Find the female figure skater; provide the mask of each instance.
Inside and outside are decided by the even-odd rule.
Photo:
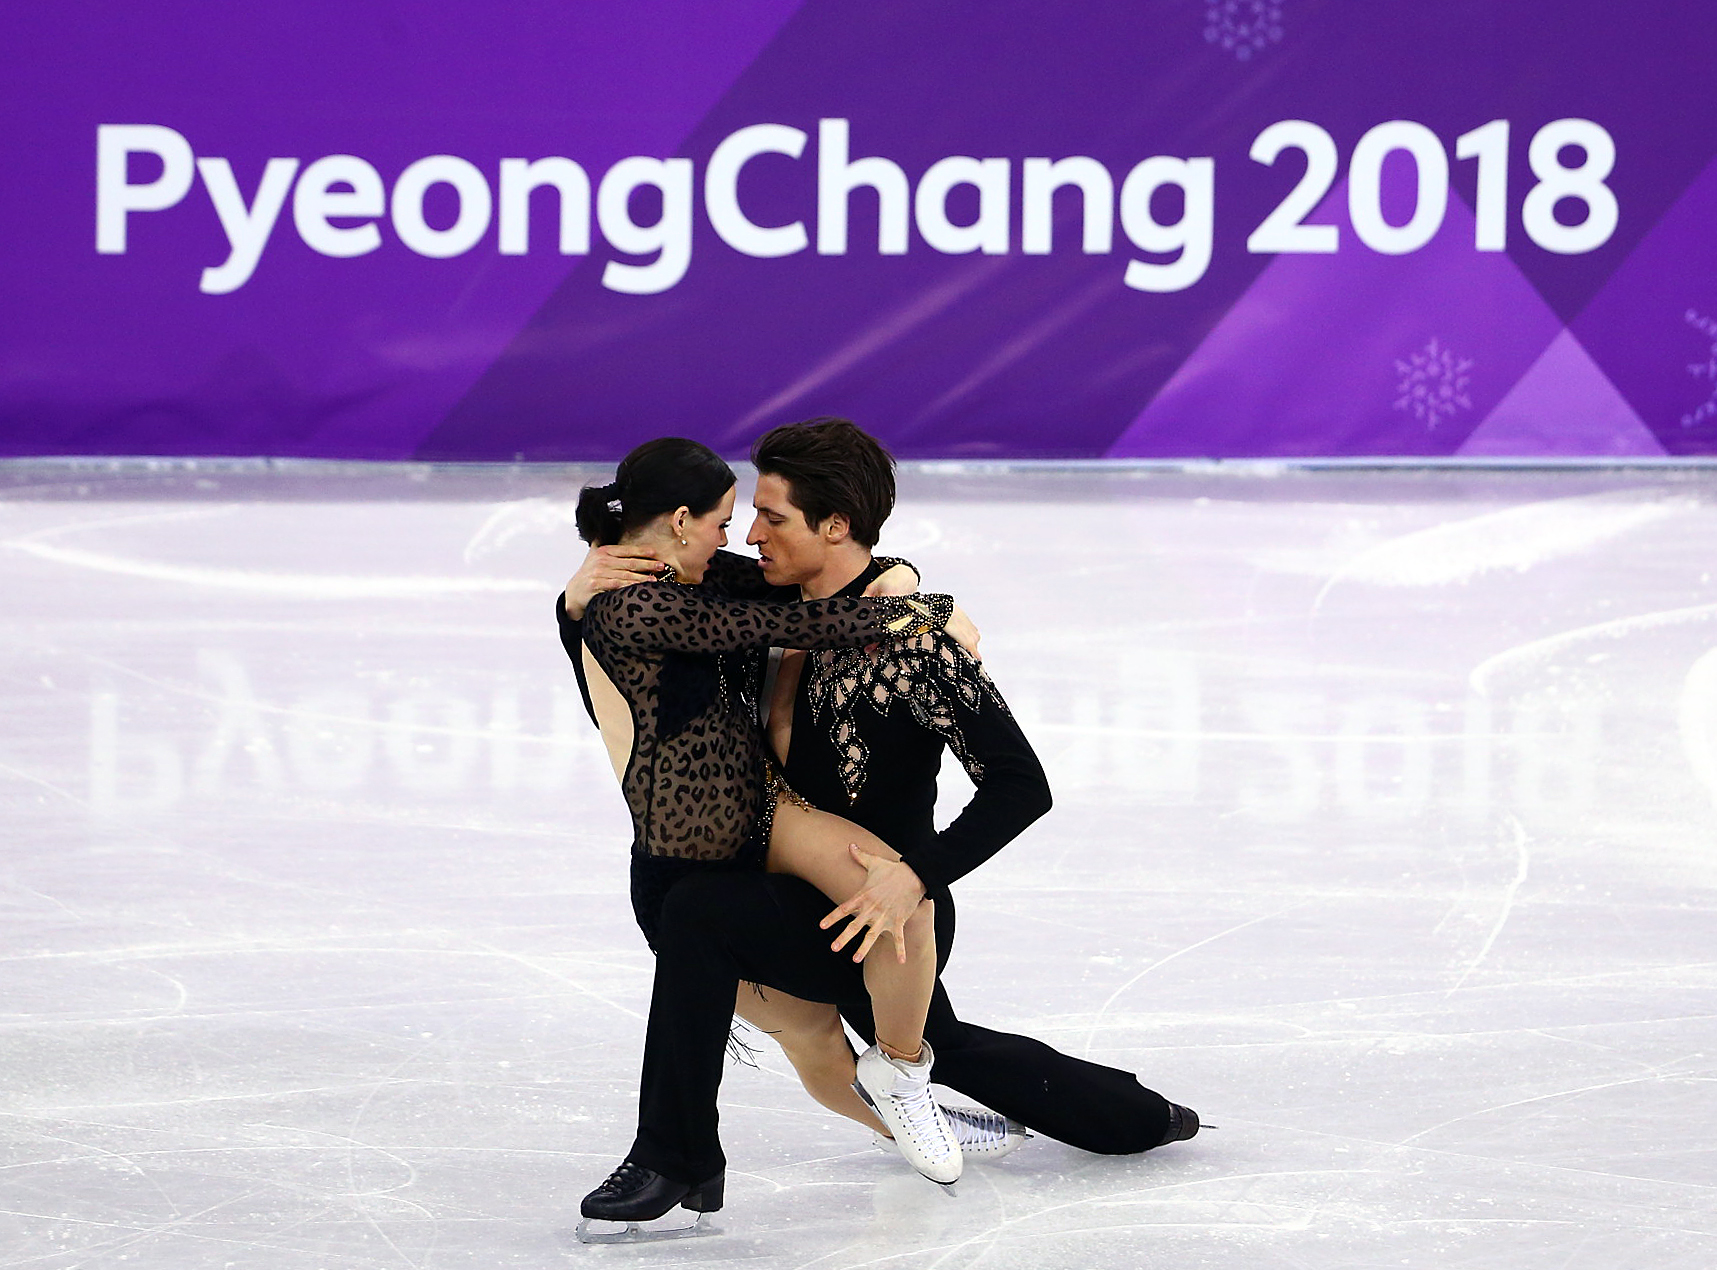
[[[633,818],[632,901],[641,927],[653,946],[657,917],[674,883],[690,871],[714,868],[766,868],[808,880],[839,906],[823,924],[850,917],[837,949],[868,928],[857,949],[875,1013],[878,1044],[859,1059],[859,1086],[915,1168],[937,1182],[951,1184],[960,1174],[959,1144],[927,1089],[932,1055],[921,1037],[936,972],[932,904],[906,891],[866,885],[872,871],[899,856],[871,833],[796,799],[771,765],[757,713],[763,651],[772,646],[815,649],[871,645],[944,627],[956,612],[949,596],[850,598],[786,604],[710,593],[722,590],[768,594],[760,580],[721,557],[726,575],[702,580],[725,537],[735,498],[735,475],[715,453],[694,441],[668,437],[640,445],[620,463],[615,483],[582,492],[577,517],[580,535],[589,543],[651,547],[667,565],[659,579],[592,598],[583,619],[583,664],[600,730]],[[586,1219],[651,1220],[677,1204],[699,1212],[720,1208],[725,1168],[715,1131],[715,1089],[722,1055],[663,1053],[653,1024],[646,1040],[638,1136],[624,1163],[582,1203]],[[692,1007],[655,994],[650,1013]],[[893,947],[868,955],[884,939]]]

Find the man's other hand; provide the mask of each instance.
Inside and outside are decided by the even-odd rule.
[[[976,661],[982,661],[978,646],[981,636],[979,630],[962,608],[956,605],[945,628],[946,634],[953,639]]]

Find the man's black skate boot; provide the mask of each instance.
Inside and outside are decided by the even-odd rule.
[[[588,1219],[618,1222],[645,1222],[661,1217],[677,1205],[697,1213],[718,1211],[723,1205],[725,1169],[698,1185],[674,1181],[629,1160],[624,1162],[600,1185],[582,1200],[581,1215]]]
[[[1170,1103],[1168,1127],[1158,1146],[1192,1138],[1199,1132],[1200,1122],[1196,1112],[1189,1108]]]

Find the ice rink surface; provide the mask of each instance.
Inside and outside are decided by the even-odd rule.
[[[771,1044],[723,1085],[729,1199],[716,1236],[633,1248],[573,1243],[577,1204],[629,1145],[650,960],[625,901],[626,816],[552,628],[550,598],[582,553],[568,522],[575,470],[161,467],[151,470],[27,463],[0,469],[0,1267],[178,1270],[486,1270],[567,1265],[911,1268],[1292,1267],[1700,1268],[1717,1261],[1717,473],[1662,469],[1545,472],[909,470],[884,542],[980,620],[990,670],[1041,751],[1059,801],[1053,813],[958,888],[962,930],[947,981],[964,1014],[1124,1068],[1221,1128],[1140,1158],[1096,1158],[1044,1139],[969,1173],[952,1200],[805,1097]]]

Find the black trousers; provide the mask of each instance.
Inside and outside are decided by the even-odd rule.
[[[872,1041],[874,1030],[861,967],[828,947],[832,936],[817,925],[833,905],[811,885],[793,877],[751,872],[694,874],[674,883],[663,905],[657,932],[657,960],[641,1081],[638,1135],[627,1158],[677,1181],[700,1183],[726,1166],[719,1142],[717,1101],[737,985],[746,980],[809,1000],[835,1003],[858,1034]],[[1098,1154],[1130,1154],[1157,1147],[1168,1129],[1169,1103],[1125,1072],[1066,1055],[1036,1040],[960,1021],[938,981],[924,1033],[936,1055],[933,1079],[1045,1135]],[[953,905],[944,894],[937,902],[938,956],[944,963],[953,935]]]

